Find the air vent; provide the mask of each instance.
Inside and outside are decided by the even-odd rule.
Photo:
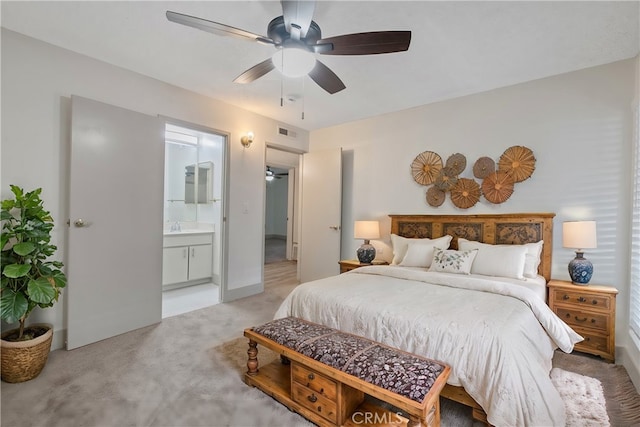
[[[282,126],[277,126],[277,133],[278,135],[287,137],[292,138],[296,138],[298,134],[294,131],[286,128]]]

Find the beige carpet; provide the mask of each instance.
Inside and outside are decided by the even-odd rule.
[[[245,385],[240,379],[246,360],[246,344],[241,332],[244,328],[269,321],[281,301],[297,283],[290,276],[295,263],[274,263],[268,266],[269,278],[265,293],[227,304],[222,304],[163,320],[160,324],[138,330],[71,351],[60,350],[52,352],[45,368],[38,378],[22,384],[1,384],[1,426],[243,426],[307,426],[307,422],[259,391]],[[599,377],[603,385],[612,427],[625,426],[640,422],[640,412],[629,413],[628,409],[638,409],[640,398],[635,390],[631,393],[628,388],[628,377],[615,375],[611,365],[591,358],[574,364],[575,357],[564,355],[559,367],[568,371],[579,365],[598,373],[613,377],[609,385]],[[471,419],[467,410],[445,400],[443,407],[443,426],[472,426]],[[623,404],[616,407],[607,394],[608,389],[624,393]],[[264,349],[260,354],[262,363],[267,355]],[[597,375],[579,372],[592,377]]]

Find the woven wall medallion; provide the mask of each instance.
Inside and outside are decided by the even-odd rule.
[[[443,166],[442,158],[437,153],[430,151],[425,151],[416,156],[411,165],[411,172],[414,179],[419,185],[429,185],[435,182],[436,179]]]
[[[481,192],[479,184],[475,180],[466,178],[460,178],[451,190],[451,200],[456,207],[463,209],[467,209],[475,205],[479,200]]]
[[[521,146],[512,146],[505,151],[500,158],[498,164],[498,170],[512,174],[515,183],[524,181],[530,177],[535,169],[535,164],[536,160],[532,152],[529,148]]]
[[[473,167],[473,173],[475,177],[479,179],[483,179],[491,173],[495,172],[495,164],[494,160],[488,157],[480,157],[475,163]]]
[[[497,171],[484,178],[482,185],[482,192],[487,200],[492,203],[497,204],[503,203],[512,195],[514,188],[514,180],[510,173],[501,171]]]
[[[446,167],[451,169],[453,175],[458,175],[462,173],[466,167],[467,162],[465,156],[459,153],[455,153],[448,158],[445,165]]]
[[[443,191],[449,191],[456,183],[458,181],[457,174],[455,174],[453,169],[447,167],[443,167],[434,181],[434,186]]]
[[[446,193],[435,186],[431,186],[426,193],[426,199],[428,204],[433,207],[437,207],[442,205],[446,197]]]

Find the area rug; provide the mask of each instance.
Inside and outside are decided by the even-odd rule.
[[[567,419],[566,427],[610,427],[602,386],[599,380],[558,368],[552,368],[551,379],[562,397],[565,404]],[[441,427],[480,427],[484,424],[472,421],[470,408],[446,399],[441,399]],[[242,376],[246,370],[246,355],[247,341],[243,337],[227,343],[221,348],[215,349],[222,353],[224,358],[233,365],[237,375]],[[258,359],[261,365],[266,365],[278,357],[275,353],[259,345]],[[292,421],[290,412],[282,405],[272,399],[273,412],[269,411],[271,417],[277,416],[279,406],[284,420]],[[300,426],[313,426],[301,417],[294,424]],[[259,395],[251,393],[251,397]]]
[[[557,368],[553,368],[550,375],[553,383],[560,394],[565,404],[566,418],[566,423],[567,427],[573,426],[580,427],[605,427],[610,426],[609,418],[607,414],[605,400],[602,385],[599,380],[590,377],[567,371]]]

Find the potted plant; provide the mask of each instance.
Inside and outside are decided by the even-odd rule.
[[[15,198],[1,201],[2,236],[0,241],[2,270],[1,275],[0,306],[1,319],[8,323],[19,322],[19,328],[4,332],[1,336],[1,376],[3,381],[12,382],[26,381],[36,377],[45,365],[50,349],[53,332],[52,324],[25,324],[34,307],[51,307],[58,300],[61,290],[66,284],[66,277],[62,270],[63,263],[49,260],[58,248],[50,243],[53,220],[49,212],[44,209],[40,198],[41,188],[25,193],[22,188],[12,185],[11,190]]]

